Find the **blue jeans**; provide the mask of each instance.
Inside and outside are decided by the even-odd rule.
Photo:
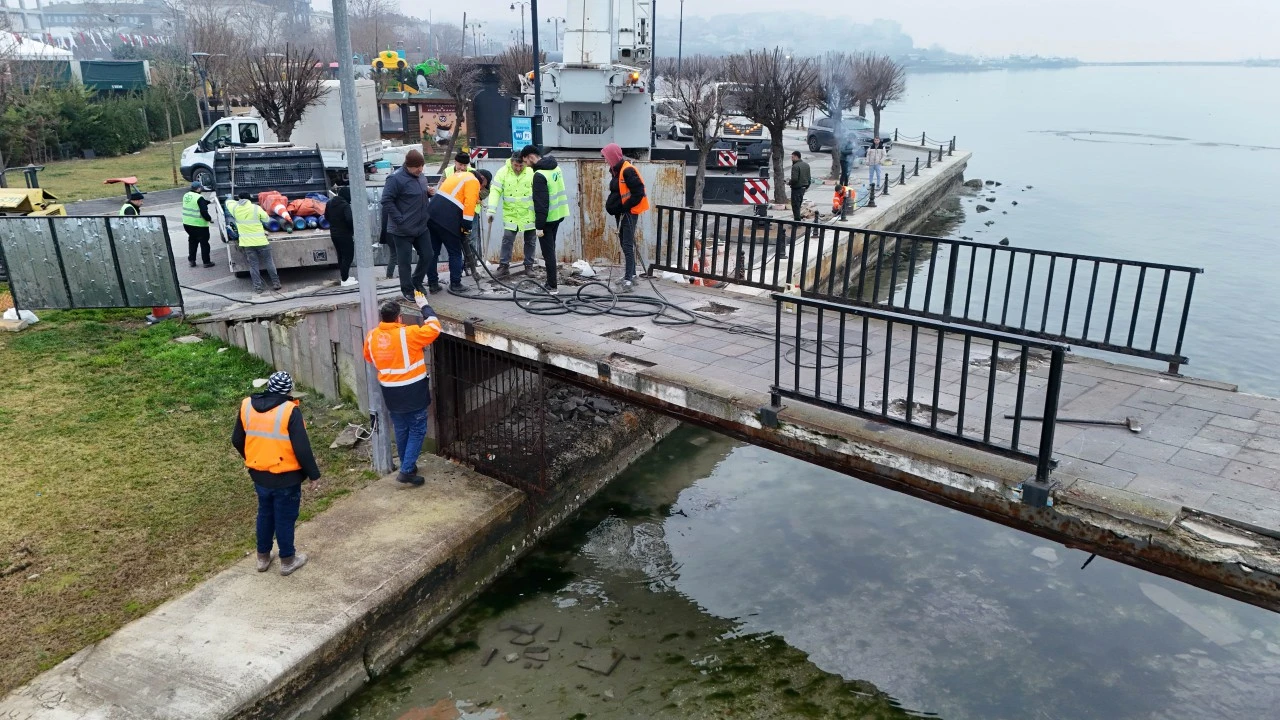
[[[272,551],[273,538],[279,546],[279,557],[284,560],[295,555],[294,541],[295,531],[295,524],[299,515],[302,490],[300,484],[285,488],[268,488],[255,483],[258,500],[258,511],[256,523],[257,545],[257,553],[266,555]]]
[[[417,470],[417,462],[428,430],[427,409],[402,413],[391,412],[390,415],[395,434],[398,454],[400,461],[400,472],[407,475],[414,475]]]
[[[882,181],[882,168],[880,164],[868,165],[869,171],[869,184],[872,186],[878,186]]]

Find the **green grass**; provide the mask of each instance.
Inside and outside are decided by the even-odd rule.
[[[252,390],[251,381],[270,372],[269,366],[236,348],[226,349],[213,340],[187,345],[171,342],[192,329],[172,321],[149,327],[142,320],[145,310],[47,312],[39,324],[19,334],[0,334],[0,442],[5,449],[0,485],[0,695],[251,551],[256,499],[242,462],[229,443],[239,399]],[[327,446],[346,423],[362,421],[354,407],[331,411],[334,402],[312,395],[302,407],[324,476],[319,493],[304,494],[303,518],[312,517],[373,478],[363,458]]]
[[[180,173],[174,182],[168,141],[153,144],[138,153],[109,158],[77,159],[47,163],[40,175],[40,184],[63,202],[68,202],[117,196],[123,197],[123,188],[120,184],[104,185],[104,180],[117,177],[136,176],[143,192],[180,187],[183,183]],[[180,159],[182,149],[194,143],[199,138],[200,130],[173,137],[175,159]]]

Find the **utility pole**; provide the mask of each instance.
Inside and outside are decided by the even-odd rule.
[[[464,11],[462,26],[462,46],[460,56],[465,58],[466,54],[465,50],[466,46],[467,15],[468,12]]]
[[[364,337],[377,326],[379,319],[377,293],[377,279],[373,269],[372,244],[372,224],[369,215],[356,98],[353,53],[348,24],[347,0],[332,0],[333,22],[339,65],[341,115],[343,124],[355,241],[355,258]],[[392,465],[388,418],[375,372],[370,370],[365,373],[372,433],[371,445],[374,470],[381,476],[391,472]],[[357,363],[363,359],[357,356]]]
[[[521,45],[525,45],[525,8],[530,5],[529,0],[517,0],[510,5],[510,9],[513,11],[519,6],[521,14],[520,41]],[[534,31],[536,34],[536,12],[532,18],[534,25]]]
[[[531,16],[533,68],[534,98],[534,105],[531,119],[533,144],[541,150],[543,141],[542,115],[541,78],[540,60],[539,33],[537,14],[537,0],[531,0],[530,10]],[[523,15],[522,17],[522,33],[523,31]]]
[[[682,49],[683,27],[683,11],[685,0],[680,0],[679,22],[678,41],[678,52],[676,78],[682,77],[681,71],[682,65]]]
[[[546,18],[546,22],[554,24],[554,34],[555,48],[556,52],[560,52],[559,37],[560,33],[559,31],[560,23],[566,22],[565,17],[554,16]]]

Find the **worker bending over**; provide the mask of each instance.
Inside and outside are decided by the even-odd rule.
[[[541,159],[537,147],[530,145],[523,148],[502,167],[494,177],[488,198],[489,226],[493,223],[496,211],[501,202],[504,225],[500,254],[500,261],[496,276],[500,278],[508,276],[516,233],[521,233],[523,237],[524,266],[527,273],[532,272],[536,250],[534,217],[532,198],[533,170],[530,166]]]
[[[562,171],[558,167],[558,161],[549,155],[542,158],[533,165],[534,173],[532,192],[535,220],[535,227],[547,273],[546,290],[553,295],[558,294],[556,242],[559,226],[568,215],[568,199]]]
[[[440,185],[428,205],[428,226],[434,251],[437,261],[430,264],[428,268],[429,285],[433,287],[439,284],[438,264],[441,248],[447,249],[450,275],[449,290],[457,295],[469,292],[463,284],[465,248],[469,243],[476,210],[482,190],[490,185],[491,174],[485,170],[459,172],[445,179]]]
[[[270,219],[268,213],[251,200],[249,192],[241,192],[238,201],[227,200],[227,210],[231,215],[238,233],[238,245],[246,260],[255,293],[262,293],[264,289],[261,274],[261,268],[265,268],[271,281],[273,290],[281,290],[281,285],[271,252],[269,243],[263,223]]]
[[[435,341],[441,332],[441,326],[425,295],[419,291],[415,293],[415,302],[422,309],[423,325],[406,325],[401,322],[401,307],[397,301],[384,302],[380,308],[380,324],[368,334],[364,347],[364,356],[377,370],[379,384],[393,425],[400,464],[397,482],[420,487],[426,480],[417,473],[417,463],[427,431],[427,409],[431,401],[429,374],[424,350]]]
[[[624,276],[618,288],[623,292],[632,292],[637,278],[636,263],[635,234],[639,215],[649,209],[650,205],[641,176],[631,163],[624,156],[621,147],[614,142],[602,148],[601,155],[606,159],[611,171],[610,193],[606,201],[606,212],[614,217],[618,225],[619,239],[624,261]]]

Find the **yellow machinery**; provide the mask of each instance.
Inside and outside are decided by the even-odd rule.
[[[394,50],[386,50],[379,53],[372,64],[375,69],[381,70],[385,69],[394,70],[401,70],[407,67],[407,61]]]
[[[56,197],[43,188],[0,188],[0,215],[66,216],[65,206],[58,202]]]

